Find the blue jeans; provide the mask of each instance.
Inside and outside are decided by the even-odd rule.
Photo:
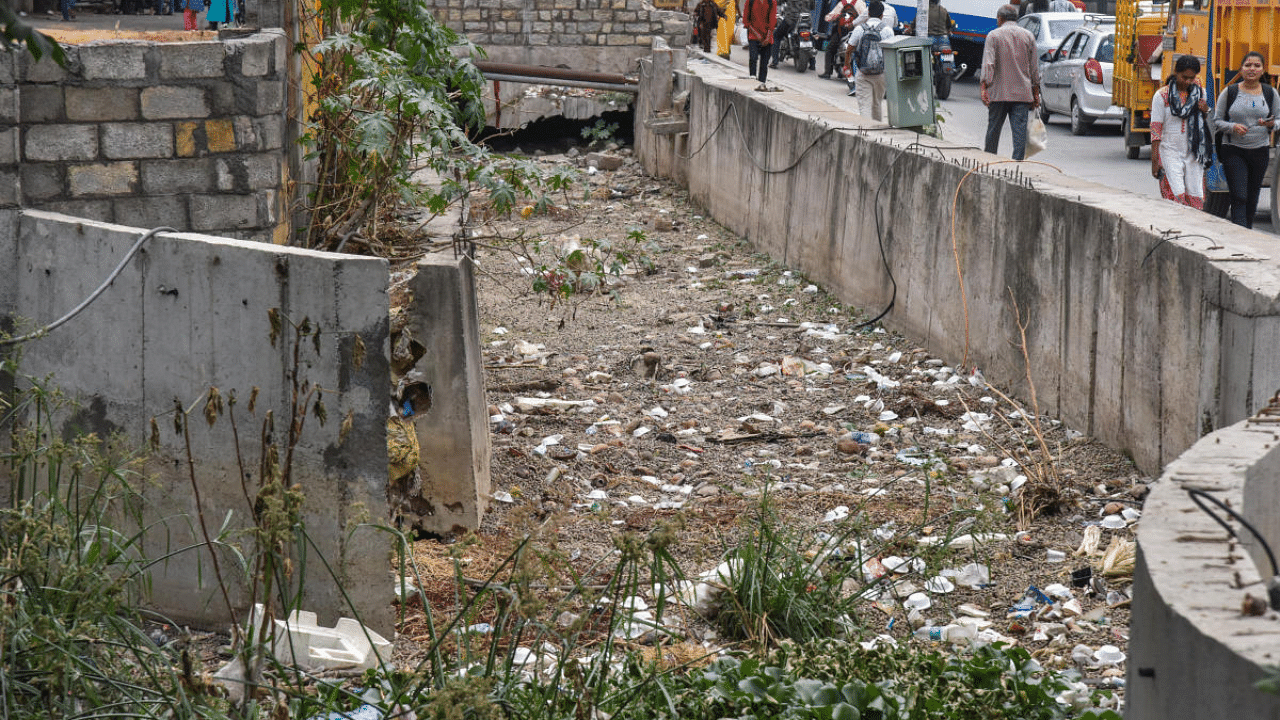
[[[1005,119],[1008,118],[1013,138],[1013,160],[1021,160],[1025,158],[1027,135],[1028,114],[1031,103],[1004,101],[991,101],[988,107],[988,123],[984,148],[986,152],[996,154]]]
[[[757,40],[748,40],[749,59],[748,66],[750,75],[756,76],[760,83],[765,83],[767,75],[769,60],[772,48],[768,45],[761,45],[761,41]]]

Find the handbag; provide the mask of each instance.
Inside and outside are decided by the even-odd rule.
[[[1044,123],[1038,114],[1032,116],[1028,126],[1025,153],[1024,157],[1029,158],[1047,148],[1047,129]]]
[[[1226,179],[1224,170],[1216,151],[1213,156],[1211,164],[1205,169],[1205,179],[1204,183],[1206,192],[1219,193],[1225,193],[1230,191]]]

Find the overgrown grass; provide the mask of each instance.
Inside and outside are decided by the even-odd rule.
[[[672,555],[681,528],[667,523],[644,535],[616,535],[615,552],[582,569],[556,550],[554,526],[525,537],[487,577],[463,578],[463,542],[455,555],[457,596],[444,617],[423,590],[402,605],[421,604],[429,637],[416,665],[379,667],[357,678],[319,677],[269,657],[270,635],[233,637],[233,655],[253,666],[246,696],[238,701],[207,679],[207,660],[184,637],[147,634],[152,618],[140,609],[152,563],[139,539],[145,514],[136,457],[120,450],[125,444],[88,435],[64,441],[52,429],[60,395],[31,380],[24,391],[0,402],[0,426],[9,442],[1,457],[14,481],[8,509],[0,511],[0,697],[4,718],[307,718],[374,705],[389,717],[555,720],[581,719],[858,718],[1071,718],[1100,700],[1066,676],[1042,671],[1022,649],[986,646],[958,656],[883,646],[861,650],[863,605],[877,580],[863,577],[861,546],[869,531],[857,507],[848,521],[808,530],[785,524],[772,512],[766,493],[741,540],[723,558],[733,566],[714,617],[724,635],[749,641],[719,649],[689,642],[689,608],[669,603],[667,594],[687,580]],[[285,473],[293,446],[262,452],[263,485],[246,490],[264,510],[239,571],[275,589],[280,609],[289,608],[288,547],[306,538],[295,508],[270,505],[274,487],[300,493]],[[276,316],[272,333],[304,348],[318,328]],[[294,423],[316,410],[321,392],[299,376]],[[210,423],[234,416],[234,403],[212,407],[209,392],[200,411]],[[409,558],[407,538],[397,534],[402,574],[422,580]],[[867,558],[896,545],[893,536],[866,553]],[[196,403],[174,418],[181,433]],[[951,526],[952,512],[921,521]],[[465,633],[460,630],[483,621],[488,631]],[[191,529],[201,526],[200,518],[178,518]],[[636,598],[649,598],[650,608],[638,613]]]

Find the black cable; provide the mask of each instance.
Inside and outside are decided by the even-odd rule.
[[[179,232],[175,229],[170,227],[158,227],[145,232],[134,244],[106,279],[97,289],[78,305],[59,319],[45,326],[25,335],[0,340],[0,347],[17,344],[41,337],[67,322],[85,309],[103,293],[123,270],[127,264],[141,248],[144,243],[159,232]]]
[[[1196,489],[1187,489],[1188,494],[1198,507],[1212,518],[1227,531],[1230,536],[1239,540],[1238,534],[1218,515],[1202,503],[1200,498],[1204,498],[1215,504],[1243,526],[1254,536],[1265,551],[1269,560],[1273,577],[1280,576],[1280,567],[1270,546],[1262,536],[1252,525],[1236,512],[1215,497],[1204,491]]]
[[[1213,243],[1209,250],[1224,248],[1214,239],[1200,234],[1173,234],[1161,238],[1157,243],[1155,243],[1145,255],[1140,265],[1144,265],[1147,260],[1162,244],[1172,241],[1190,238],[1202,238],[1208,240]]]
[[[930,147],[914,142],[907,146],[903,150],[884,173],[877,187],[873,202],[873,209],[875,220],[878,243],[883,265],[890,281],[892,286],[892,294],[889,302],[883,310],[874,317],[855,326],[855,330],[871,326],[888,314],[896,304],[896,295],[898,287],[895,277],[888,262],[886,250],[884,244],[882,215],[879,203],[880,194],[898,162],[909,155],[912,150],[922,147]]]

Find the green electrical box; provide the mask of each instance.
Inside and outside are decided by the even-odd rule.
[[[881,42],[884,58],[884,67],[889,124],[895,127],[918,128],[935,123],[935,111],[932,76],[932,40],[928,37],[906,36],[897,36]]]

